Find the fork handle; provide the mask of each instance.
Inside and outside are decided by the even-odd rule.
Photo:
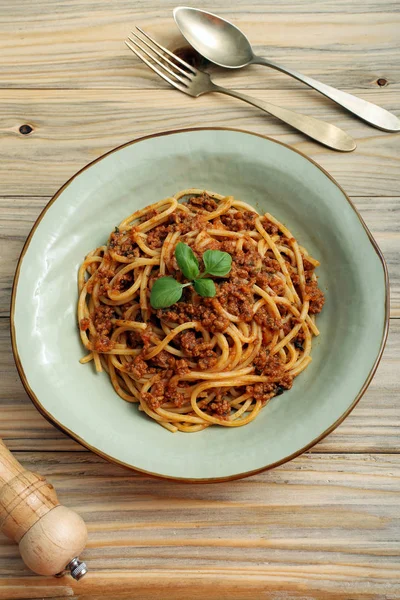
[[[268,60],[262,57],[255,56],[252,63],[267,66],[284,73],[304,83],[340,105],[355,115],[371,125],[379,129],[390,132],[400,132],[400,120],[392,113],[374,104],[364,100],[346,92],[344,92],[298,72],[294,70]]]
[[[313,117],[294,112],[290,110],[265,102],[235,91],[219,86],[215,85],[212,90],[213,91],[229,95],[244,101],[274,116],[322,144],[335,150],[346,152],[352,151],[356,148],[356,144],[353,138],[341,129],[329,123],[317,119]]]

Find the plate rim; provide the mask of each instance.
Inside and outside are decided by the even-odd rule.
[[[384,256],[377,243],[356,207],[350,198],[333,176],[314,160],[301,151],[281,141],[260,133],[237,128],[215,126],[213,127],[197,127],[181,128],[148,134],[124,143],[110,150],[88,163],[71,176],[56,192],[42,210],[34,223],[21,251],[15,271],[12,288],[10,308],[10,323],[11,343],[14,359],[21,382],[34,406],[51,424],[87,449],[109,462],[157,479],[189,483],[216,483],[237,480],[276,468],[290,461],[306,452],[336,429],[349,415],[361,399],[368,387],[379,365],[386,344],[389,327],[390,294],[388,270]],[[46,410],[30,386],[19,356],[16,338],[15,315],[16,294],[18,286],[20,270],[23,260],[38,226],[49,209],[68,186],[82,173],[106,157],[124,148],[149,139],[182,133],[189,133],[198,131],[228,131],[255,136],[280,145],[298,154],[310,162],[327,176],[341,192],[358,218],[366,233],[368,238],[380,261],[384,272],[385,296],[385,310],[383,330],[379,349],[373,365],[360,390],[346,411],[329,427],[305,446],[285,458],[260,468],[223,477],[196,478],[171,476],[151,472],[127,463],[116,458],[91,445],[56,419],[50,412]]]

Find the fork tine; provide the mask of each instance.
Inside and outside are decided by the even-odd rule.
[[[144,47],[140,44],[134,39],[128,35],[128,39],[143,52],[147,56],[160,66],[160,67],[182,83],[182,84],[186,85],[189,80],[188,77],[186,80],[179,75],[173,71],[166,65],[159,60]],[[151,48],[149,48],[154,52],[157,52]]]
[[[144,31],[138,26],[136,26],[136,30],[137,29],[149,40],[156,46],[161,50],[167,54],[172,58],[173,58],[188,69],[194,74],[197,74],[197,69],[196,69],[179,57],[161,45],[152,38]]]
[[[189,76],[189,75],[186,70],[183,69],[178,65],[172,61],[158,50],[150,45],[147,41],[134,32],[133,31],[131,32],[134,37],[138,39],[150,49],[150,50],[156,54],[171,66],[177,70],[182,74],[187,77]]]
[[[150,68],[171,85],[176,88],[185,93],[187,88],[179,83],[175,80],[170,79],[166,74],[162,72],[153,64],[149,61],[139,52],[125,39],[125,43],[130,50]]]

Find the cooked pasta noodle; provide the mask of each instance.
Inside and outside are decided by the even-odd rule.
[[[236,427],[250,423],[270,399],[291,388],[293,380],[311,363],[312,337],[319,334],[314,316],[321,311],[324,301],[314,270],[319,264],[295,239],[287,228],[270,214],[259,215],[252,206],[231,197],[196,189],[187,189],[127,216],[110,236],[108,242],[89,253],[79,269],[78,282],[79,291],[78,316],[81,339],[88,353],[80,362],[94,362],[97,371],[106,370],[117,394],[126,401],[139,404],[139,409],[170,431],[196,432],[213,425]],[[156,310],[150,304],[150,293],[155,281],[162,276],[171,276],[182,283],[187,283],[177,264],[174,252],[179,241],[191,247],[200,264],[205,250],[220,250],[232,256],[231,271],[224,277],[213,277],[217,295],[206,298],[198,295],[189,283],[184,289],[181,300],[169,307]]]

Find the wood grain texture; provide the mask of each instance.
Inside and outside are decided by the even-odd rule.
[[[133,56],[123,43],[132,28],[138,24],[172,49],[187,45],[172,21],[172,9],[176,4],[175,0],[141,1],[118,0],[93,2],[77,0],[64,0],[58,3],[51,0],[19,0],[10,12],[4,0],[0,5],[0,51],[3,61],[0,77],[0,86],[11,88],[100,88],[159,89],[160,81]],[[400,90],[400,65],[398,59],[398,33],[400,25],[400,13],[396,2],[365,2],[361,0],[333,2],[281,1],[272,3],[263,1],[222,2],[217,6],[210,0],[198,0],[197,7],[215,12],[232,21],[244,31],[260,54],[342,89],[377,88],[377,79],[386,78],[390,86]],[[221,79],[239,88],[258,87],[262,80],[269,89],[300,89],[304,87],[293,79],[263,67],[253,67],[236,73],[226,72],[221,74]]]
[[[350,154],[331,151],[312,141],[276,119],[240,101],[217,94],[210,94],[197,99],[190,98],[175,90],[159,89],[155,92],[147,90],[8,90],[0,91],[0,135],[2,140],[0,165],[1,195],[52,195],[70,177],[89,162],[117,146],[139,137],[160,131],[190,127],[223,126],[240,128],[271,136],[295,147],[314,159],[334,176],[350,196],[399,196],[400,135],[386,133],[370,127],[311,90],[293,91],[285,95],[275,90],[258,90],[254,93],[258,98],[332,122],[349,132],[357,141],[358,149]],[[358,91],[360,96],[399,114],[398,92],[387,90],[382,97],[379,91]],[[22,124],[30,124],[34,131],[28,135],[23,135],[18,131]]]
[[[279,469],[238,482],[197,486],[153,480],[109,464],[91,454],[61,453],[55,455],[33,453],[20,456],[26,468],[41,471],[56,487],[59,497],[85,518],[89,531],[89,543],[83,556],[94,572],[77,584],[70,579],[39,579],[27,573],[14,545],[6,543],[0,546],[0,576],[5,585],[0,591],[0,597],[25,598],[65,597],[90,598],[138,598],[145,600],[158,596],[164,600],[231,598],[237,600],[253,598],[315,600],[352,599],[394,600],[400,597],[400,539],[397,521],[400,484],[400,455],[305,455]]]
[[[229,72],[211,68],[216,81],[236,89],[249,89],[258,98],[327,120],[347,130],[357,141],[357,151],[346,155],[325,150],[275,119],[239,101],[215,94],[194,100],[172,90],[138,61],[122,43],[136,23],[172,49],[185,45],[171,19],[175,0],[62,0],[17,0],[13,3],[0,1],[0,435],[26,468],[43,474],[56,488],[60,501],[84,516],[89,528],[89,543],[84,555],[91,573],[82,581],[37,577],[24,567],[16,545],[0,536],[0,600],[71,599],[204,600],[400,600],[400,531],[398,517],[400,498],[400,270],[400,136],[387,134],[367,126],[312,90],[284,75],[260,66]],[[14,366],[9,337],[9,302],[15,265],[26,236],[42,208],[61,185],[79,169],[108,150],[137,137],[164,130],[199,126],[231,126],[265,134],[290,144],[316,160],[334,176],[352,198],[385,254],[391,278],[391,328],[384,356],[368,391],[345,422],[310,452],[273,471],[237,482],[199,486],[157,481],[104,462],[58,431],[37,412],[25,393]],[[260,54],[339,88],[345,89],[400,115],[400,13],[398,0],[291,0],[222,2],[217,6],[209,0],[198,0],[197,6],[220,14],[242,28]],[[28,136],[18,130],[26,123],[33,128]]]
[[[400,421],[400,383],[398,375],[400,371],[400,320],[392,319],[387,346],[377,372],[369,388],[352,413],[334,432],[314,447],[313,452],[335,453],[360,452],[389,453],[399,453]],[[83,451],[82,447],[57,430],[40,415],[28,398],[19,380],[13,361],[9,340],[8,319],[0,319],[0,374],[2,385],[0,392],[0,434],[10,449],[30,451],[57,451],[68,450]],[[123,401],[116,396],[115,402]]]

